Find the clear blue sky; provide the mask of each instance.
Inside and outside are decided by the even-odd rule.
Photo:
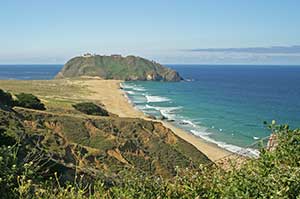
[[[142,56],[165,63],[209,63],[280,64],[300,64],[300,0],[294,0],[194,0],[132,0],[126,1],[76,0],[53,0],[49,1],[35,0],[2,0],[0,4],[0,63],[63,63],[73,56],[87,52],[102,54],[119,53],[125,55],[132,54]],[[281,46],[282,51],[273,51],[268,48],[274,46]]]

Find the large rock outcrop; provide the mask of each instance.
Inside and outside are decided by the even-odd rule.
[[[73,58],[66,63],[61,71],[57,74],[56,78],[75,78],[87,76],[92,77],[98,77],[102,79],[132,80],[149,81],[179,81],[183,79],[177,72],[158,63],[140,57],[132,56],[123,57],[119,55],[104,56],[98,55],[85,55]]]

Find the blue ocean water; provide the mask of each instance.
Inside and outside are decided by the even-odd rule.
[[[148,114],[157,116],[163,115],[169,119],[175,120],[174,124],[192,133],[227,149],[235,152],[240,150],[240,147],[245,147],[250,145],[254,142],[271,134],[263,123],[265,121],[270,122],[275,119],[277,123],[283,124],[287,123],[292,127],[300,127],[300,66],[231,66],[179,65],[170,65],[170,67],[178,71],[185,79],[185,81],[173,83],[151,82],[126,82],[123,86],[127,93],[129,98],[139,109]]]
[[[30,65],[26,64],[28,65],[0,65],[0,79],[8,79],[29,80],[42,80],[53,79],[54,76],[61,70],[62,66],[63,65],[37,65],[39,64],[34,65]]]
[[[127,82],[122,85],[129,98],[136,107],[148,114],[159,116],[164,115],[169,119],[174,120],[174,124],[192,133],[229,150],[236,151],[251,144],[259,139],[269,135],[269,132],[263,124],[264,120],[270,122],[275,119],[279,123],[287,123],[292,127],[300,127],[300,66],[244,66],[186,65],[170,65],[168,66],[178,71],[185,79],[185,81],[173,83],[171,82]],[[0,79],[8,79],[35,80],[52,79],[60,70],[63,65],[0,65]]]

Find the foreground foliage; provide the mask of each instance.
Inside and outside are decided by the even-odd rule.
[[[13,99],[12,94],[1,89],[0,90],[0,108],[3,107],[10,108],[14,106],[18,106],[26,108],[41,110],[46,110],[45,106],[38,97],[35,96],[31,94],[24,93],[16,94],[16,99]]]
[[[300,129],[290,130],[288,126],[280,126],[270,125],[271,131],[276,134],[278,144],[275,150],[269,151],[263,148],[261,149],[259,158],[250,160],[238,167],[234,161],[227,171],[214,165],[201,165],[198,170],[184,169],[177,169],[177,176],[168,180],[155,176],[146,176],[141,172],[133,172],[126,168],[123,172],[123,180],[117,184],[107,184],[101,180],[97,180],[86,182],[83,181],[84,176],[76,176],[73,182],[68,182],[62,185],[59,178],[60,173],[52,173],[51,178],[41,178],[40,173],[34,163],[28,162],[18,159],[18,145],[8,146],[3,145],[0,149],[0,177],[1,193],[6,193],[5,198],[12,198],[16,197],[27,198],[300,198]]]
[[[21,107],[35,109],[40,110],[44,110],[46,109],[44,104],[35,96],[31,94],[23,93],[21,93],[16,95],[17,98],[16,105]]]
[[[109,116],[109,113],[103,108],[93,103],[89,102],[81,102],[83,103],[78,103],[73,105],[74,108],[79,111],[86,114],[91,115],[105,116]]]
[[[2,90],[1,88],[0,90],[0,105],[7,107],[9,107],[13,106],[14,102],[14,101],[11,94]]]

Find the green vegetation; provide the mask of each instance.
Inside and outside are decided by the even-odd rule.
[[[84,102],[82,103],[78,103],[73,105],[73,107],[77,110],[81,112],[89,115],[102,116],[109,116],[109,113],[103,108],[93,103],[89,102]]]
[[[64,67],[61,71],[56,78],[74,78],[78,77],[87,76],[99,77],[103,79],[133,80],[143,80],[166,81],[178,81],[182,80],[179,74],[175,71],[152,61],[150,61],[140,57],[131,56],[123,57],[119,55],[105,56],[95,55],[91,56],[75,57],[67,62]]]
[[[1,88],[0,91],[0,105],[8,107],[12,107],[14,103],[14,101],[11,94],[2,90]]]
[[[1,89],[3,89],[10,92],[10,93],[15,95],[19,93],[30,93],[38,97],[44,103],[48,110],[58,112],[71,112],[75,109],[72,106],[73,104],[81,102],[86,99],[90,92],[80,81],[60,80],[29,80],[31,81],[21,80],[16,81],[14,80],[0,80]]]
[[[85,86],[68,80],[16,80],[0,80],[0,82],[1,88],[12,93],[30,93],[39,97],[40,98],[42,97],[46,99],[58,97],[63,99],[68,98],[72,99],[76,98],[80,98],[80,96],[85,96],[89,93]]]
[[[54,109],[41,111],[16,106],[12,109],[0,109],[0,170],[5,171],[0,174],[1,191],[5,192],[0,198],[73,198],[77,195],[84,197],[88,196],[87,187],[91,193],[99,194],[101,188],[105,195],[110,187],[122,186],[128,175],[136,176],[141,175],[145,177],[172,178],[176,175],[176,167],[194,169],[201,163],[211,163],[205,156],[194,147],[177,137],[169,130],[163,127],[160,123],[131,118],[120,118],[116,116],[101,117],[75,112],[58,112]],[[181,150],[181,146],[190,146],[190,151]]]
[[[0,89],[0,106],[4,106],[5,107],[10,108],[14,106],[19,106],[21,107],[34,109],[41,110],[45,110],[45,105],[42,103],[41,103],[40,99],[33,95],[24,93],[16,94],[16,100],[14,100],[11,94],[11,93],[3,91],[4,90]]]
[[[15,103],[16,103],[16,106],[20,106],[21,107],[34,109],[41,110],[46,110],[45,105],[42,103],[41,103],[40,99],[39,99],[35,96],[31,94],[23,93],[21,93],[16,95],[17,99]]]
[[[202,165],[197,169],[176,169],[176,175],[171,178],[164,178],[157,176],[150,176],[141,171],[135,171],[125,167],[119,174],[122,180],[117,182],[111,182],[99,179],[84,181],[85,176],[75,172],[75,179],[62,183],[61,173],[53,171],[49,176],[45,177],[40,166],[34,161],[27,162],[22,159],[18,159],[21,149],[18,145],[8,146],[2,146],[0,149],[0,167],[1,171],[6,171],[0,173],[1,192],[4,198],[15,198],[19,197],[24,198],[300,198],[300,129],[290,130],[287,125],[281,126],[277,126],[271,125],[272,132],[276,133],[278,144],[275,150],[271,151],[262,148],[260,157],[257,159],[252,159],[247,161],[241,165],[237,166],[235,162],[226,170],[211,164]],[[131,142],[128,150],[134,149]]]

